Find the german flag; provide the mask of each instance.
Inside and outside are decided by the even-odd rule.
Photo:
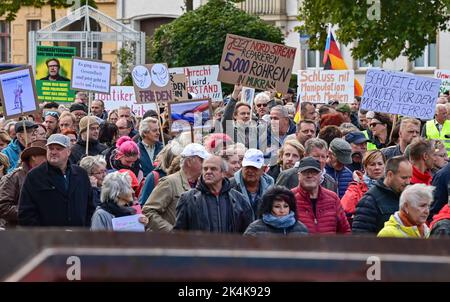
[[[346,64],[342,57],[331,30],[329,31],[326,42],[323,61],[325,71],[326,70],[344,70],[348,69]],[[354,80],[354,96],[362,96],[363,91],[362,87],[356,78]]]

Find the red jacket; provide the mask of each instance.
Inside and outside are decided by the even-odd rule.
[[[346,213],[351,216],[355,213],[357,204],[364,194],[368,191],[368,187],[364,181],[360,181],[362,182],[351,182],[349,185],[345,194],[342,198],[341,200],[341,204],[345,212]]]
[[[450,219],[450,208],[448,204],[446,204],[440,211],[439,213],[433,216],[433,220],[430,225],[430,229],[432,229],[435,223],[436,223],[441,220],[446,219]]]
[[[411,184],[416,184],[421,183],[427,185],[431,185],[432,180],[432,176],[430,172],[428,171],[427,170],[424,174],[413,165],[413,172],[411,180]]]
[[[351,229],[344,212],[337,194],[320,186],[319,185],[319,190],[316,207],[316,215],[314,215],[311,201],[308,193],[302,189],[300,185],[292,190],[296,198],[297,212],[297,219],[307,226],[309,233],[312,234],[318,233],[323,234],[350,233]]]

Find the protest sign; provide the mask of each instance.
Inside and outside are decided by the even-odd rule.
[[[145,228],[144,224],[140,223],[138,218],[142,216],[143,215],[137,214],[136,215],[132,215],[115,218],[112,219],[113,230],[116,231],[126,231],[141,232],[145,232]]]
[[[435,78],[440,79],[441,81],[440,89],[440,93],[443,93],[450,90],[450,70],[448,70],[437,69],[434,74]]]
[[[95,93],[95,100],[102,100],[105,105],[105,109],[109,114],[109,112],[122,106],[126,106],[130,108],[133,113],[137,116],[143,116],[146,111],[150,110],[154,110],[158,111],[155,103],[137,103],[135,97],[134,89],[133,86],[111,86],[110,94]]]
[[[396,114],[423,119],[434,119],[435,107],[439,91],[440,84],[440,80],[432,78],[412,75],[406,73],[373,69],[368,69],[366,74],[363,94],[360,109],[385,113]]]
[[[341,103],[352,103],[354,98],[354,70],[317,70],[298,70],[298,94],[302,102],[321,103],[327,103],[331,100],[337,100]]]
[[[132,75],[136,98],[137,103],[166,102],[173,100],[173,90],[172,84],[170,81],[169,71],[166,63],[156,63],[158,64],[142,65],[138,65],[133,68]]]
[[[242,85],[262,90],[269,90],[272,85],[276,90],[284,94],[287,92],[293,66],[296,50],[296,48],[264,41],[244,37],[230,34],[227,35],[220,64],[220,68],[218,80],[226,83],[233,84],[241,83]]]
[[[212,117],[211,99],[199,99],[197,100],[193,100],[177,102],[168,102],[169,124],[169,128],[173,132],[179,132],[188,131],[196,129],[202,129],[207,121]]]
[[[32,68],[28,66],[18,68],[0,72],[0,98],[3,108],[5,119],[15,118],[24,114],[30,114],[35,112],[39,109],[38,102],[38,98],[35,85]]]
[[[188,88],[188,92],[195,95],[194,98],[211,98],[212,101],[223,101],[222,92],[221,82],[217,80],[219,72],[219,65],[204,65],[202,66],[180,67],[174,68],[170,68],[169,71],[171,73],[180,74],[184,73],[187,79]]]
[[[187,82],[186,76],[183,74],[170,74],[170,80],[172,85],[174,98],[176,100],[188,99],[188,95]]]
[[[110,93],[111,77],[111,62],[79,58],[80,57],[74,57],[72,63],[72,74],[71,89],[82,91],[88,91],[104,93]]]
[[[255,89],[253,88],[247,87],[243,87],[241,91],[241,101],[247,103],[252,109],[253,107],[253,102],[255,94]]]
[[[76,93],[70,89],[70,83],[72,68],[72,57],[76,55],[76,47],[44,46],[37,46],[36,61],[36,84],[37,94],[40,101],[69,102],[73,102]]]

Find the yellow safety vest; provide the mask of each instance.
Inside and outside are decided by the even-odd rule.
[[[377,150],[377,148],[375,144],[374,144],[370,141],[368,141],[367,144],[367,149],[368,151],[373,150]],[[362,132],[368,140],[369,138],[369,136],[367,130],[366,130],[362,131]]]
[[[436,139],[441,140],[444,144],[449,156],[450,156],[450,120],[446,120],[443,125],[442,129],[440,133],[439,132],[435,124],[435,120],[434,119],[426,122],[426,138],[429,139]],[[446,138],[445,135],[449,136],[449,138]]]

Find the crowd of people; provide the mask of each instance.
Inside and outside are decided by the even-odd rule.
[[[78,92],[73,103],[68,106],[50,102],[43,104],[39,113],[18,119],[0,122],[0,229],[23,227],[84,227],[93,230],[113,230],[112,219],[136,214],[147,231],[171,232],[188,231],[238,233],[248,236],[280,235],[301,236],[316,234],[372,234],[381,237],[411,237],[450,236],[449,184],[450,180],[450,99],[448,95],[438,96],[434,120],[426,120],[361,110],[359,96],[350,105],[331,99],[328,104],[296,103],[295,93],[291,88],[283,97],[272,90],[257,93],[252,104],[240,101],[242,85],[235,85],[233,92],[221,102],[214,102],[212,119],[200,130],[184,132],[172,131],[166,106],[148,111],[141,117],[135,116],[129,107],[123,107],[107,112],[103,100],[88,101],[86,93]],[[295,124],[296,107],[300,113],[300,121]]]

